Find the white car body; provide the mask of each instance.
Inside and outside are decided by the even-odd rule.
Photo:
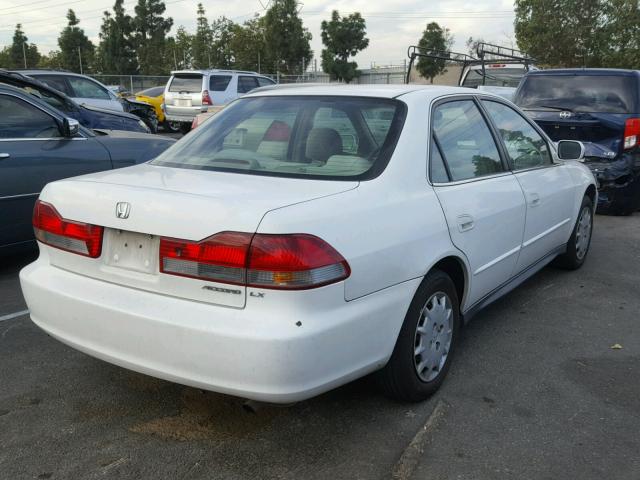
[[[585,193],[596,197],[593,175],[578,161],[559,161],[552,147],[553,165],[459,181],[436,183],[427,175],[433,107],[444,100],[495,98],[462,88],[400,85],[392,86],[331,86],[282,89],[250,94],[243,98],[274,96],[334,96],[396,99],[406,106],[406,118],[390,160],[380,175],[368,181],[300,179],[175,168],[146,164],[49,183],[39,198],[53,205],[64,218],[106,227],[102,255],[94,260],[40,243],[40,258],[19,273],[32,320],[47,333],[78,350],[123,367],[182,384],[261,401],[287,403],[309,398],[379,369],[389,361],[410,302],[425,275],[435,267],[459,269],[460,309],[466,321],[478,310],[522,282],[562,252],[571,235]],[[351,275],[341,281],[305,291],[233,286],[158,272],[158,237],[200,240],[222,231],[255,232],[262,234],[304,233],[317,236],[336,249],[348,263]],[[113,260],[125,242],[140,242],[141,257],[126,259],[127,265],[117,265]],[[128,219],[116,218],[116,204],[125,201],[132,207]],[[177,144],[212,128],[212,120]],[[147,240],[132,231],[151,235]]]

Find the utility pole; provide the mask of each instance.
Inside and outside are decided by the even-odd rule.
[[[81,53],[81,49],[79,46],[78,50],[79,58],[80,74],[83,74],[82,61]]]
[[[23,42],[22,47],[23,52],[24,68],[27,69],[26,49],[25,46],[26,42]]]
[[[258,73],[261,73],[261,66],[260,64],[261,60],[260,56],[260,52],[258,49]]]

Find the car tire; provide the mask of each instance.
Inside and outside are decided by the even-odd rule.
[[[566,252],[556,258],[555,264],[562,268],[570,270],[575,270],[581,267],[584,263],[587,256],[591,241],[593,226],[593,220],[594,210],[592,200],[586,195],[582,201],[577,220],[570,238],[567,244]]]
[[[389,362],[378,374],[378,381],[386,395],[397,400],[409,402],[417,402],[425,400],[438,390],[444,379],[450,366],[458,338],[461,323],[457,291],[451,278],[442,271],[434,270],[427,275],[421,283],[409,307]]]
[[[191,130],[191,123],[182,122],[181,124],[180,122],[180,132],[184,134],[186,134],[190,132]]]
[[[180,123],[165,120],[163,123],[163,128],[164,128],[166,132],[172,133],[176,133],[180,132]]]

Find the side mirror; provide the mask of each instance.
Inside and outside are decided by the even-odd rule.
[[[80,125],[78,121],[69,117],[65,117],[63,121],[63,133],[64,137],[70,138],[75,137],[79,133]]]
[[[583,160],[585,153],[585,148],[582,142],[570,140],[560,140],[557,144],[557,151],[559,159],[564,160]]]

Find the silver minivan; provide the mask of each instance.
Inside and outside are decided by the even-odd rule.
[[[183,131],[188,131],[195,117],[202,112],[207,112],[210,107],[219,107],[256,88],[276,84],[270,78],[260,75],[254,72],[230,70],[181,70],[173,72],[165,88],[164,99],[164,111],[168,121],[179,122]]]

